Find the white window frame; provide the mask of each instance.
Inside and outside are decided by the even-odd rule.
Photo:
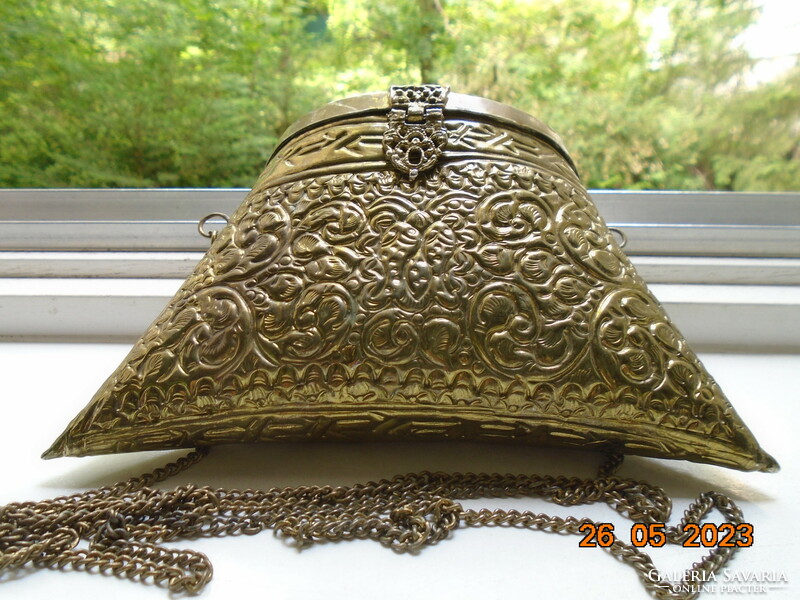
[[[0,340],[134,341],[166,303],[209,245],[197,232],[197,220],[212,212],[232,213],[248,192],[244,189],[0,189]],[[626,252],[684,334],[698,349],[708,351],[800,351],[800,193],[667,192],[591,191],[605,221],[627,238]]]

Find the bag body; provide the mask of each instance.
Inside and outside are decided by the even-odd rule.
[[[558,135],[529,115],[489,100],[451,93],[438,86],[411,86],[332,103],[296,123],[283,138],[258,181],[181,288],[114,373],[47,452],[45,457],[203,446],[236,442],[321,439],[336,440],[455,439],[556,445],[709,463],[744,470],[775,471],[778,463],[762,449],[635,270],[598,213]]]

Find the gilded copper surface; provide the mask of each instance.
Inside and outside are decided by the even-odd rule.
[[[704,462],[746,470],[776,471],[777,463],[763,451],[618,246],[560,148],[493,117],[449,118],[445,107],[446,146],[434,167],[413,177],[388,165],[384,150],[387,115],[357,114],[301,130],[280,147],[258,182],[179,291],[120,366],[44,456],[81,455],[264,440],[455,439],[508,441],[569,446]]]

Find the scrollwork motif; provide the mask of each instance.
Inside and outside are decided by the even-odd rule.
[[[618,381],[621,377],[626,383],[648,390],[665,392],[679,398],[707,403],[719,393],[715,383],[706,375],[696,358],[689,352],[685,341],[666,316],[656,300],[638,290],[622,289],[609,294],[603,301],[594,318],[595,344],[597,348],[596,361],[599,369],[609,381]],[[679,412],[683,410],[673,403],[672,408]]]
[[[584,196],[582,192],[575,191],[571,193],[574,202],[565,203],[560,209],[557,217],[560,242],[573,259],[585,267],[596,276],[602,279],[617,282],[631,281],[634,276],[632,268],[592,204]]]
[[[486,364],[492,368],[508,375],[519,374],[533,379],[556,378],[582,357],[589,336],[576,336],[570,329],[568,323],[546,319],[539,302],[529,292],[518,285],[507,283],[491,283],[478,292],[470,301],[470,307],[467,317],[468,329],[476,350]]]
[[[398,309],[386,309],[375,314],[365,322],[364,329],[362,335],[362,347],[367,355],[387,364],[400,365],[407,364],[417,357],[420,343],[420,331],[423,320],[420,315],[410,315]]]
[[[544,244],[543,236],[552,235],[551,228],[554,220],[537,194],[530,190],[510,190],[497,193],[485,198],[477,207],[476,219],[480,230],[484,237],[492,242],[502,242],[504,247],[513,247],[521,244],[530,245],[538,243]],[[548,240],[552,243],[552,237]]]
[[[275,365],[290,362],[302,363],[323,358],[338,350],[349,333],[354,321],[357,308],[352,294],[343,286],[337,283],[317,283],[309,286],[292,302],[277,308],[273,311],[267,310],[262,313],[263,317],[256,330],[256,339],[259,350]]]
[[[316,405],[333,435],[354,440],[377,435],[412,437],[432,431],[491,439],[504,437],[512,426],[516,437],[550,442],[539,421],[603,423],[664,431],[690,431],[730,440],[736,435],[731,407],[635,273],[588,198],[556,154],[540,151],[533,140],[524,154],[527,163],[471,159],[446,162],[414,181],[400,179],[391,171],[362,169],[316,175],[254,189],[166,310],[136,346],[128,360],[101,391],[77,429],[85,448],[121,427],[161,427],[152,440],[167,439],[178,420],[191,415],[220,415],[218,427],[198,440],[298,439],[315,426],[292,407]],[[482,125],[472,138],[467,130],[453,140],[454,147],[470,149],[492,130]],[[461,427],[446,411],[457,408],[488,421]],[[520,157],[515,136],[510,133],[497,150]],[[635,442],[657,455],[663,442],[653,437]],[[598,443],[593,424],[575,444]],[[283,424],[280,410],[295,415]]]

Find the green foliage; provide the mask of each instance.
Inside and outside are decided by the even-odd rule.
[[[296,118],[326,101],[356,93],[385,89],[392,83],[434,82],[515,105],[548,123],[565,139],[590,187],[656,189],[800,190],[800,65],[780,80],[755,86],[745,83],[752,60],[734,41],[757,17],[752,0],[632,0],[623,11],[618,0],[481,0],[398,0],[390,3],[367,0],[6,0],[0,4],[0,187],[47,187],[250,186],[281,134]],[[647,19],[657,8],[669,15],[669,33],[653,48]]]

